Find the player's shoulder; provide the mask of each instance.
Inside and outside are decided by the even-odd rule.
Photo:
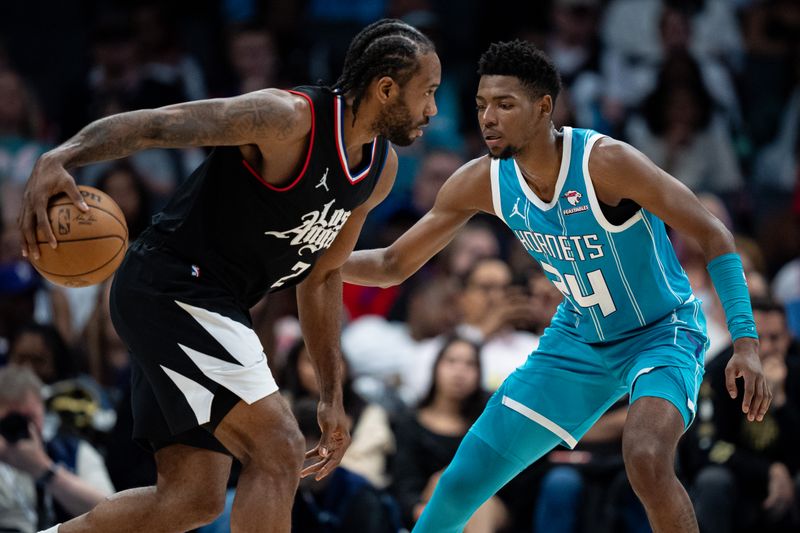
[[[266,121],[270,121],[273,127],[280,129],[285,133],[287,139],[306,136],[310,131],[313,121],[312,101],[300,94],[286,90],[274,88],[268,88],[251,92],[235,97],[245,109],[250,108],[254,114],[261,115]]]
[[[592,147],[588,160],[588,166],[589,174],[594,178],[602,179],[605,178],[612,178],[620,175],[620,171],[629,165],[637,157],[638,151],[627,143],[602,134]]]
[[[455,179],[462,182],[479,183],[487,181],[490,175],[491,163],[489,156],[485,155],[473,159],[465,163],[454,172],[450,179]]]
[[[487,156],[481,156],[465,163],[450,176],[443,186],[439,196],[443,199],[464,206],[474,207],[480,210],[489,212],[492,208],[491,203],[491,159]]]

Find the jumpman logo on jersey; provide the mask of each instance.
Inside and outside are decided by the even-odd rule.
[[[516,215],[523,219],[525,218],[523,214],[519,211],[519,203],[521,199],[520,197],[517,197],[515,204],[509,217],[510,218]]]
[[[329,169],[327,166],[326,169],[320,181],[315,187],[316,188],[324,187],[327,192],[329,192],[328,186],[327,183],[327,177]]]

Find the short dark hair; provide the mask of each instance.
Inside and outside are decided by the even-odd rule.
[[[479,61],[478,72],[479,76],[499,75],[516,77],[529,89],[533,97],[538,98],[549,93],[554,104],[561,89],[560,76],[554,64],[545,53],[529,42],[517,39],[513,41],[492,43],[482,55]]]
[[[777,312],[785,316],[786,315],[786,311],[783,305],[770,297],[758,297],[752,299],[751,306],[753,311],[768,312]]]
[[[353,38],[346,54],[342,74],[332,88],[335,93],[340,94],[348,93],[354,96],[353,111],[355,115],[366,88],[376,77],[390,76],[402,86],[410,79],[419,67],[419,56],[434,51],[435,47],[432,41],[417,29],[397,19],[382,19],[366,27]]]

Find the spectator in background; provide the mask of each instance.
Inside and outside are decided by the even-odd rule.
[[[150,223],[150,219],[153,214],[151,204],[151,195],[142,176],[137,171],[127,160],[113,162],[113,165],[100,175],[96,183],[96,187],[105,192],[118,204],[127,222],[129,242],[133,242]]]
[[[457,234],[446,248],[441,252],[441,261],[443,269],[448,274],[461,277],[467,273],[479,259],[500,257],[500,243],[497,235],[490,224],[476,217],[469,221]]]
[[[26,85],[20,75],[11,70],[0,69],[0,210],[4,217],[4,222],[12,225],[17,216],[23,187],[38,157],[49,148],[42,140],[44,132],[44,120],[38,103],[33,93]]]
[[[351,443],[340,464],[354,473],[363,477],[377,488],[385,488],[389,482],[387,474],[387,457],[394,452],[395,442],[387,413],[379,404],[366,402],[353,388],[349,373],[346,368],[343,379],[343,402],[345,410],[351,420]],[[296,404],[306,399],[314,400],[314,406],[319,399],[319,387],[313,365],[304,342],[301,338],[289,351],[281,385],[282,392],[292,404]]]
[[[167,75],[159,76],[159,68],[147,69],[141,61],[149,59],[141,55],[141,45],[145,48],[154,47],[158,50],[165,46],[169,49],[171,45],[159,44],[164,30],[155,28],[152,35],[139,36],[136,32],[137,25],[124,14],[111,14],[100,18],[94,33],[92,47],[93,64],[89,72],[86,92],[88,116],[75,117],[76,124],[73,129],[92,120],[128,110],[155,108],[184,101],[188,98],[180,75],[166,66]],[[130,156],[129,161],[145,180],[153,196],[153,209],[161,208],[173,191],[204,159],[204,152],[199,148],[175,151],[156,149],[142,151]],[[79,183],[92,185],[96,183],[98,176],[114,163],[106,162],[81,168],[78,173]],[[142,16],[143,20],[156,15],[144,9]],[[144,45],[137,40],[144,39]]]
[[[228,37],[228,59],[231,65],[235,79],[235,85],[228,90],[228,95],[232,96],[266,88],[282,86],[278,79],[278,73],[280,61],[273,35],[265,27],[254,24],[247,24],[231,28]]]
[[[4,420],[3,433],[0,437],[0,529],[29,533],[45,528],[67,517],[75,516],[88,511],[114,491],[98,452],[85,441],[72,438],[57,437],[44,444],[45,408],[41,392],[42,383],[30,370],[14,366],[0,368],[0,419]],[[37,502],[37,488],[46,496]]]
[[[393,490],[400,504],[406,526],[411,527],[420,516],[437,483],[439,475],[452,459],[464,435],[483,409],[489,394],[481,387],[481,358],[479,348],[470,342],[456,337],[445,342],[435,361],[428,392],[411,416],[399,419],[395,431],[397,438],[397,452],[392,468],[394,484]],[[496,497],[491,497],[475,514],[467,525],[466,531],[496,531],[508,520],[506,506]]]
[[[74,377],[77,372],[77,363],[75,354],[69,347],[57,330],[52,326],[38,324],[30,321],[28,324],[20,328],[12,342],[8,358],[9,363],[28,368],[34,372],[40,380],[47,384],[52,384],[56,382]]]
[[[399,396],[407,405],[414,405],[425,392],[429,378],[421,385],[418,380],[420,369],[429,374],[432,361],[441,345],[443,335],[451,333],[459,319],[456,302],[458,287],[454,279],[437,277],[425,279],[418,276],[410,283],[407,310],[402,321],[395,321],[376,315],[362,316],[346,326],[342,333],[342,346],[359,391],[371,391],[369,395],[374,398],[380,395]]]
[[[367,479],[352,471],[343,461],[330,475],[317,482],[312,476],[301,479],[292,510],[292,530],[325,533],[398,533],[400,529],[398,512],[396,504],[390,496],[372,486]],[[297,400],[292,409],[309,448],[319,441],[321,433],[317,422],[316,407],[317,401],[307,397]]]
[[[622,436],[628,408],[627,399],[623,399],[609,409],[584,436],[574,450],[557,449],[547,455],[546,460],[551,469],[543,478],[534,514],[535,531],[551,533],[574,533],[580,531],[595,533],[644,533],[651,532],[643,506],[634,495],[626,476],[622,454]]]
[[[128,349],[119,337],[111,321],[109,306],[109,295],[111,280],[101,284],[95,302],[95,306],[84,330],[82,342],[87,357],[89,374],[105,391],[110,397],[114,405],[125,397],[125,391],[129,391],[130,369],[130,359]]]
[[[635,108],[650,91],[659,86],[657,73],[668,54],[681,50],[702,65],[703,78],[716,85],[714,89],[726,87],[720,91],[721,103],[735,105],[735,93],[726,70],[741,64],[742,42],[733,2],[724,0],[614,0],[607,7],[602,30],[603,41],[606,46],[602,59],[602,69],[605,82],[602,93],[603,102],[602,111],[606,120],[613,124],[621,123],[627,109]]]
[[[774,139],[780,123],[786,112],[787,100],[798,81],[800,74],[800,57],[797,53],[798,37],[800,33],[800,3],[794,0],[748,1],[741,14],[741,24],[747,51],[745,67],[738,83],[743,102],[758,102],[758,105],[747,105],[743,111],[750,141],[756,147],[760,147]]]
[[[428,154],[422,162],[421,167],[414,180],[412,192],[411,205],[418,218],[428,212],[434,204],[437,195],[444,182],[460,167],[467,161],[455,152],[443,150],[434,150]]]
[[[654,91],[646,98],[642,106],[641,115],[632,117],[627,128],[627,136],[630,142],[651,159],[657,165],[681,181],[695,192],[731,193],[740,189],[743,181],[729,131],[724,120],[714,109],[714,101],[704,85],[697,62],[686,52],[677,52],[667,57],[658,76],[659,80]]]
[[[179,101],[201,100],[207,97],[204,76],[199,64],[194,58],[181,49],[176,9],[166,4],[154,2],[145,2],[134,9],[133,18],[138,57],[142,67],[142,77],[145,83],[153,82],[174,87],[181,93]]]
[[[462,276],[461,290],[457,300],[461,320],[455,330],[459,336],[481,345],[482,386],[489,391],[495,391],[505,378],[518,366],[522,364],[538,344],[538,336],[522,329],[531,329],[538,313],[534,308],[532,300],[524,288],[512,285],[512,275],[509,265],[502,260],[494,258],[476,259],[472,267]],[[436,356],[436,351],[421,350],[417,354],[406,381],[414,392],[414,398],[420,398],[429,387]]]
[[[464,276],[459,305],[462,313],[462,321],[457,330],[460,335],[482,345],[481,353],[483,374],[483,387],[493,392],[517,366],[521,365],[538,344],[538,337],[532,333],[520,330],[528,327],[536,312],[531,299],[522,288],[512,286],[512,274],[508,264],[501,260],[488,258],[478,260]]]
[[[697,427],[687,443],[697,443],[684,462],[689,467],[694,479],[692,492],[700,528],[708,533],[739,531],[796,531],[800,525],[796,498],[800,460],[797,451],[800,447],[800,352],[790,336],[782,307],[768,300],[753,300],[753,311],[760,342],[759,354],[767,381],[773,393],[771,409],[760,424],[747,424],[735,401],[731,400],[725,388],[724,368],[730,355],[730,350],[720,356],[707,367],[706,377],[700,394]]]

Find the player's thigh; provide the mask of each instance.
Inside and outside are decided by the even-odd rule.
[[[668,412],[670,419],[673,412],[679,415],[680,427],[682,431],[688,428],[695,416],[697,398],[702,377],[702,371],[696,368],[688,368],[677,366],[659,366],[639,375],[632,384],[631,391],[630,404],[634,407],[641,398],[656,398],[664,400],[670,404],[661,410]],[[645,421],[648,414],[665,414],[663,413],[648,413],[655,408],[650,408],[643,417]],[[637,411],[644,408],[644,404],[640,402]]]
[[[305,442],[302,434],[287,402],[277,391],[251,404],[240,401],[225,415],[214,431],[214,436],[236,457],[246,463],[253,461],[264,464],[282,465],[290,470],[299,467],[302,463]]]
[[[592,348],[571,338],[551,332],[524,365],[511,374],[489,401],[485,413],[472,429],[499,452],[530,449],[526,441],[542,441],[540,428],[544,428],[557,437],[554,443],[573,447],[597,419],[625,392],[624,385],[611,375]],[[527,462],[530,457],[517,455],[517,459]]]

